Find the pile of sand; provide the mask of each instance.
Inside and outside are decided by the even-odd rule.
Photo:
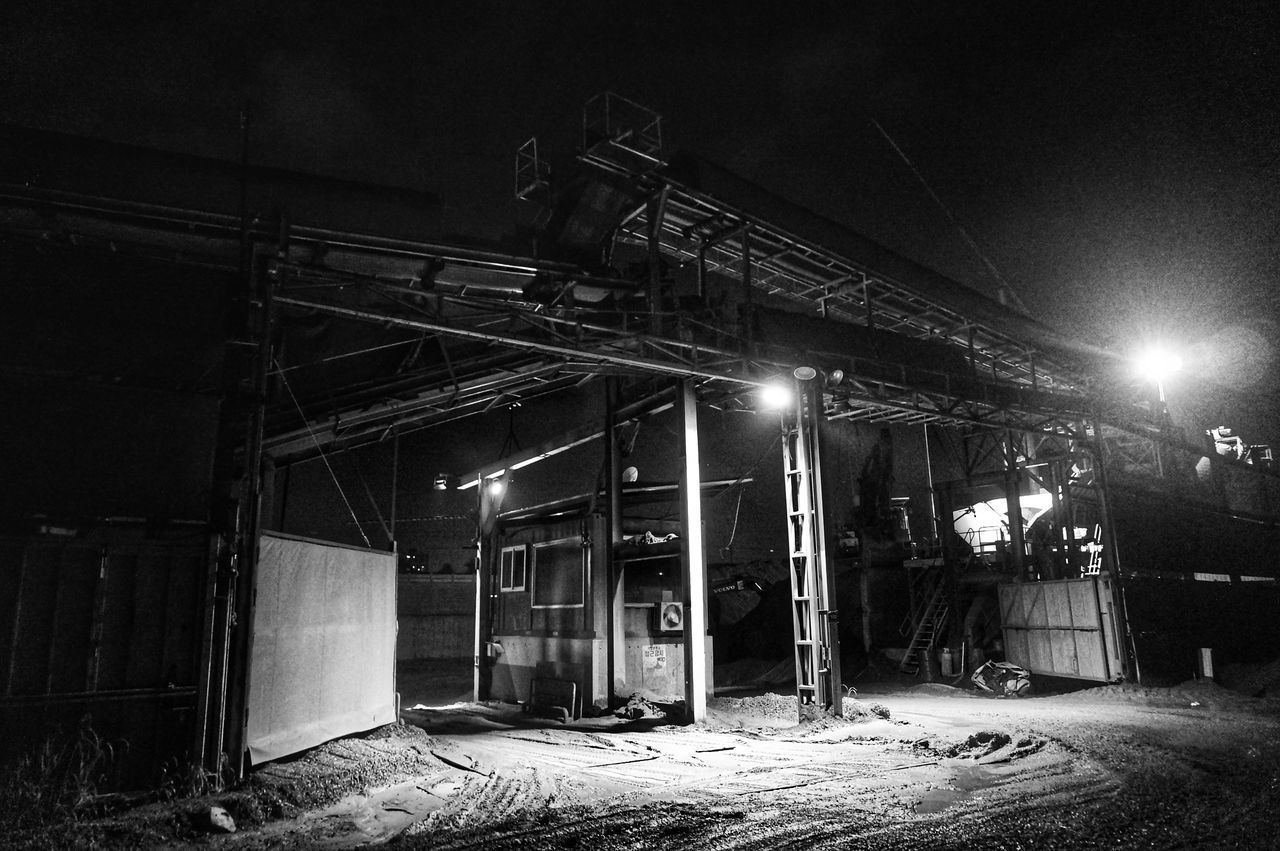
[[[1280,697],[1280,657],[1267,663],[1251,665],[1233,664],[1223,666],[1221,674],[1221,682],[1224,687],[1252,697]]]

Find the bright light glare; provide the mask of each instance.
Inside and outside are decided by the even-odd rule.
[[[503,493],[505,486],[502,480],[497,478],[494,478],[487,483],[488,490],[491,496],[497,497]]]
[[[1153,346],[1140,353],[1137,359],[1137,367],[1141,375],[1151,381],[1162,382],[1181,370],[1183,364],[1180,356],[1163,347]]]
[[[779,409],[789,406],[793,400],[793,394],[790,388],[782,384],[768,384],[760,390],[760,402],[766,409]]]

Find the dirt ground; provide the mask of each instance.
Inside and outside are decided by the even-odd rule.
[[[942,684],[871,684],[847,702],[846,718],[819,716],[800,723],[794,695],[773,693],[722,695],[710,701],[707,723],[687,727],[662,717],[660,705],[637,703],[649,716],[632,719],[607,716],[565,723],[526,715],[513,705],[465,703],[466,683],[459,672],[433,677],[416,677],[423,700],[405,700],[401,724],[330,743],[301,757],[265,766],[237,793],[159,804],[86,825],[80,837],[90,844],[238,849],[391,847],[445,849],[698,847],[705,849],[828,848],[1280,848],[1280,699],[1247,697],[1206,681],[1165,689],[1117,685],[1003,699]],[[226,807],[239,826],[233,834],[199,830],[199,816],[211,803]],[[401,677],[402,697],[415,687],[412,673]]]

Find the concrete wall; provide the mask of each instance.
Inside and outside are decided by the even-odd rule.
[[[474,573],[462,575],[438,574],[415,575],[401,574],[398,578],[398,621],[397,660],[436,659],[468,659],[473,656],[475,587]]]

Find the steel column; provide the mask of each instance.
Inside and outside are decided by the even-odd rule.
[[[1005,432],[1006,458],[1006,479],[1005,484],[1006,492],[1009,539],[1006,552],[1012,555],[1016,569],[1016,574],[1020,581],[1025,578],[1025,544],[1021,511],[1020,489],[1022,480],[1022,472],[1018,456],[1018,448],[1014,441],[1013,432]]]
[[[604,479],[608,540],[605,550],[606,567],[603,573],[608,582],[606,652],[607,660],[608,695],[611,701],[622,696],[626,681],[625,595],[625,566],[618,563],[615,557],[616,547],[623,539],[621,454],[617,436],[617,408],[620,391],[620,381],[615,377],[609,377],[605,383],[604,464],[605,474]]]
[[[647,261],[648,267],[647,288],[650,334],[661,335],[662,325],[659,311],[661,295],[661,235],[668,187],[664,186],[657,194],[650,198],[647,204]]]
[[[494,541],[485,530],[486,500],[492,498],[488,491],[488,482],[482,480],[477,488],[476,531],[474,578],[475,587],[473,637],[473,699],[478,702],[489,698],[490,683],[484,668],[487,658],[487,644],[491,632],[492,608],[490,601],[492,578],[491,564],[495,556],[493,545]],[[495,505],[492,512],[498,511]]]
[[[678,403],[682,421],[683,457],[679,487],[683,536],[681,540],[682,587],[684,602],[684,651],[686,719],[696,724],[706,719],[707,679],[706,641],[707,581],[702,528],[700,466],[695,389],[692,381],[681,381]]]
[[[798,709],[809,703],[836,714],[841,712],[842,684],[839,679],[839,650],[833,579],[827,563],[827,543],[824,525],[818,430],[821,408],[820,389],[814,380],[796,382],[796,399],[790,422],[784,421],[784,476],[789,550],[788,561],[791,587]]]
[[[239,779],[247,773],[248,757],[246,747],[256,584],[263,490],[263,441],[273,350],[275,278],[281,267],[263,268],[256,258],[254,271],[258,301],[257,353],[252,386],[252,402],[243,448],[244,480],[237,513],[236,560],[228,595],[232,611],[226,699],[225,750],[230,771]],[[275,263],[283,263],[288,254],[289,221],[282,215]]]

